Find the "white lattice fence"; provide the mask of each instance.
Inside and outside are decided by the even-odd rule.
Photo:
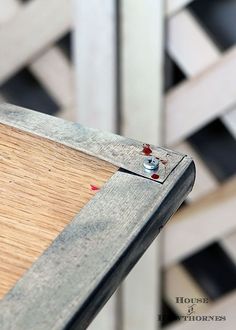
[[[75,118],[73,113],[75,109],[75,100],[73,84],[73,69],[72,65],[63,53],[61,49],[55,43],[72,28],[72,13],[71,1],[65,0],[34,0],[29,2],[23,3],[19,0],[0,0],[0,38],[1,42],[0,55],[0,84],[2,84],[13,76],[21,69],[27,67],[40,84],[42,85],[50,96],[56,103],[61,111],[61,115],[71,119]]]
[[[236,216],[235,218],[236,186],[235,177],[221,185],[185,139],[219,116],[230,132],[235,136],[235,107],[236,99],[234,91],[236,64],[236,54],[234,46],[223,54],[213,41],[208,33],[190,11],[184,7],[191,1],[169,1],[167,9],[167,50],[169,55],[178,65],[187,77],[186,81],[169,91],[166,96],[166,119],[167,144],[194,156],[197,168],[197,178],[195,188],[188,200],[188,206],[177,214],[166,229],[164,249],[165,253],[164,264],[166,279],[165,298],[177,313],[184,313],[183,306],[175,304],[175,296],[199,297],[208,296],[188,274],[178,262],[209,244],[216,241],[223,245],[235,263],[235,256],[233,252],[235,245]],[[236,301],[236,294],[232,292],[232,294],[203,306],[204,314],[208,313],[212,315],[218,311],[221,315],[228,314],[230,319],[225,323],[208,325],[208,329],[230,329],[235,327],[235,320],[229,304]],[[205,325],[183,324],[178,324],[168,327],[172,329],[191,329],[200,328]]]
[[[24,3],[18,0],[0,0],[0,85],[4,84],[22,69],[27,68],[58,106],[58,115],[92,126],[111,131],[119,131],[124,135],[155,144],[164,144],[194,156],[197,168],[197,178],[195,187],[187,202],[187,206],[180,210],[164,230],[164,240],[159,237],[129,276],[120,290],[110,301],[91,326],[91,329],[103,330],[122,329],[129,330],[158,329],[160,325],[157,319],[160,312],[160,271],[164,269],[164,299],[177,314],[186,313],[186,306],[175,304],[175,296],[208,297],[206,293],[198,282],[186,270],[181,261],[197,252],[213,242],[218,242],[235,264],[236,230],[236,180],[234,175],[226,182],[219,182],[202,158],[189,142],[190,137],[217,118],[221,120],[232,135],[236,137],[236,50],[235,46],[223,51],[215,44],[209,32],[200,22],[189,9],[190,0],[124,0],[120,1],[108,0],[101,1],[97,0],[32,0]],[[229,321],[222,323],[213,322],[208,324],[208,328],[235,329],[235,321],[232,308],[236,300],[236,294],[232,292],[228,295],[200,307],[198,313],[221,314],[229,314]],[[186,77],[182,83],[175,85],[163,96],[163,65],[164,43],[168,54],[174,63],[179,67]],[[58,45],[58,40],[74,28],[75,21],[74,51],[75,67]],[[187,322],[184,324],[177,322],[166,327],[170,329],[199,329],[202,325]],[[0,89],[0,100],[7,100]],[[166,21],[165,41],[164,37],[164,17]],[[74,89],[74,75],[77,81]]]

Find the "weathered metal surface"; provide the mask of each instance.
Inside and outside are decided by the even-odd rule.
[[[144,171],[143,163],[144,157],[142,143],[108,133],[104,133],[24,109],[8,105],[1,105],[0,110],[0,122],[53,140],[110,162],[132,172],[118,171],[86,205],[43,254],[17,283],[0,303],[0,330],[23,330],[27,329],[42,330],[85,329],[147,248],[163,226],[180,205],[192,187],[195,175],[194,165],[191,159],[170,151],[160,148],[151,147],[153,154],[160,158],[158,171],[159,179],[162,183],[150,180],[150,174]],[[169,158],[165,159],[167,152]]]
[[[52,140],[63,144],[112,163],[129,171],[147,178],[152,179],[153,172],[146,171],[143,165],[145,155],[143,152],[143,143],[107,132],[103,132],[98,130],[84,127],[79,124],[65,121],[64,120],[11,105],[3,103],[0,107],[0,122]],[[179,163],[183,159],[184,155],[160,147],[150,146],[153,155],[160,159],[159,166],[157,172],[159,177],[155,181],[163,183],[171,172]]]
[[[30,269],[0,303],[0,330],[23,330],[27,329],[42,330],[85,329],[147,248],[159,232],[162,227],[179,206],[192,188],[195,174],[193,162],[190,158],[185,157],[167,179],[164,184],[159,184],[145,178],[128,173],[118,171],[80,212],[58,237],[49,248],[33,265]]]

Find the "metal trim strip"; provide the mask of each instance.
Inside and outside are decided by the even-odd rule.
[[[70,122],[57,118],[23,108],[8,104],[2,104],[0,107],[0,123],[14,127],[25,131],[29,133],[37,135],[65,145],[109,162],[117,166],[139,175],[153,180],[151,176],[154,173],[144,169],[143,163],[146,156],[143,153],[143,143],[134,140],[110,133],[101,131],[94,129],[85,127],[79,124]],[[179,164],[185,155],[152,145],[150,147],[154,156],[161,159],[157,173],[159,177],[155,182],[163,183],[178,164]]]
[[[105,303],[157,235],[163,226],[183,201],[192,188],[195,176],[195,168],[191,158],[185,157],[172,172],[162,185],[145,178],[120,171],[116,172],[97,194],[87,204],[18,282],[0,303],[0,328],[4,330],[17,329],[51,330],[74,329],[85,329]]]

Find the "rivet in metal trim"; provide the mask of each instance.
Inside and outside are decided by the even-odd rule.
[[[150,157],[145,157],[143,164],[144,168],[147,170],[155,170],[157,169],[159,165],[159,161],[156,157],[152,156],[148,156]]]

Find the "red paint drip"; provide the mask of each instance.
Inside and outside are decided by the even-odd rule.
[[[155,180],[159,179],[159,175],[157,174],[152,174],[151,178]]]
[[[165,165],[169,162],[166,160],[161,160],[162,164]]]
[[[145,144],[144,143],[142,152],[147,156],[151,155],[152,151],[152,149],[151,149],[149,144]]]
[[[92,191],[98,191],[100,188],[96,186],[90,184],[90,187]]]

